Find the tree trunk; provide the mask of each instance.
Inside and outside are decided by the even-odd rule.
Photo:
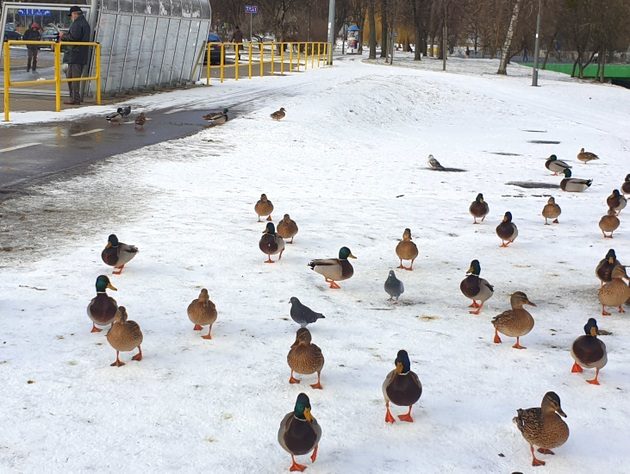
[[[387,57],[388,43],[388,39],[387,6],[387,0],[381,0],[381,50],[380,57],[385,58]]]
[[[514,6],[510,21],[505,40],[503,45],[500,64],[497,73],[498,74],[506,75],[507,74],[506,70],[509,56],[509,52],[511,45],[513,36],[518,20],[519,13],[521,5],[523,0],[517,0],[514,5]]]
[[[605,52],[602,47],[602,49],[600,52],[600,60],[599,81],[604,84],[605,78],[605,69],[606,59]]]
[[[419,2],[419,0],[412,0],[412,8],[414,21],[415,39],[415,43],[414,60],[420,61],[422,57],[423,28]]]
[[[375,10],[375,0],[369,0],[368,12],[369,34],[369,59],[376,60],[376,33]]]

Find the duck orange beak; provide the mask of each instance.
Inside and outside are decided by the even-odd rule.
[[[112,247],[112,244],[109,242],[107,243],[105,248],[108,249]]]
[[[113,291],[117,291],[117,288],[115,287],[110,283],[108,283],[107,286],[107,288],[113,290]]]
[[[311,414],[310,408],[305,408],[304,411],[304,415],[306,420],[310,423],[312,423],[314,419],[312,415]]]
[[[396,365],[396,369],[395,369],[397,374],[401,374],[403,371],[403,364],[401,362],[397,362]]]
[[[590,331],[590,335],[592,336],[596,336],[598,335],[598,331],[596,327],[591,327]]]

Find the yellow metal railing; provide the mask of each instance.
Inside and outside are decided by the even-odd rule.
[[[95,42],[65,42],[10,40],[3,43],[4,75],[4,121],[10,121],[10,88],[18,86],[28,86],[50,84],[55,84],[55,109],[58,113],[61,109],[61,83],[92,81],[96,81],[96,104],[101,105],[101,62],[100,58],[101,50],[100,44]],[[11,64],[10,45],[43,46],[50,46],[54,53],[54,78],[24,81],[11,81],[11,74],[10,70]],[[62,78],[61,69],[61,48],[64,46],[82,46],[93,47],[95,50],[95,69],[94,76],[74,78]]]
[[[206,84],[210,85],[212,72],[218,70],[218,79],[222,84],[226,77],[226,72],[231,72],[234,79],[238,80],[246,75],[250,80],[254,74],[254,65],[258,63],[258,76],[275,75],[277,70],[283,76],[288,69],[288,72],[307,70],[310,61],[310,68],[320,67],[327,64],[329,44],[325,42],[274,42],[260,43],[208,42],[206,48]],[[234,56],[233,61],[226,62],[226,51],[233,52]],[[216,56],[217,52],[220,56],[217,60]]]

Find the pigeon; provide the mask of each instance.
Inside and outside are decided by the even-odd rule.
[[[124,118],[128,117],[131,113],[131,106],[127,106],[119,108],[118,107],[118,111],[121,115]]]
[[[271,118],[277,121],[279,121],[285,117],[286,113],[285,114],[285,109],[281,107],[278,111],[276,111],[271,114],[270,115]]]
[[[403,282],[398,279],[397,278],[394,271],[390,269],[388,277],[384,285],[384,289],[390,296],[389,301],[391,301],[395,298],[397,302],[399,298],[404,291],[404,287]]]
[[[301,303],[298,298],[294,297],[290,297],[290,303],[292,306],[290,312],[291,318],[303,328],[321,318],[326,318],[323,314],[314,312],[309,308]]]
[[[143,128],[143,127],[147,120],[145,115],[142,111],[135,119],[135,127],[138,128]]]
[[[430,167],[434,170],[443,171],[444,167],[440,164],[438,160],[434,158],[432,154],[431,153],[428,157],[428,162]]]

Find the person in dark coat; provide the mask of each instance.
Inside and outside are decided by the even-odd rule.
[[[27,64],[27,73],[32,69],[33,73],[35,73],[37,69],[37,59],[39,48],[39,46],[28,45],[27,48],[28,53]],[[41,37],[42,38],[39,24],[33,22],[28,30],[23,34],[23,40],[28,41],[41,41]]]
[[[62,38],[62,42],[89,42],[91,39],[91,32],[90,27],[79,6],[71,6],[69,15],[72,19],[72,24],[69,30]],[[68,50],[68,68],[66,74],[68,79],[82,77],[84,66],[88,63],[89,51],[89,46],[70,46]],[[65,104],[77,105],[81,103],[81,81],[76,82],[68,82],[71,91],[70,98]]]
[[[243,35],[238,25],[237,27],[236,25],[235,29],[232,34],[231,41],[231,42],[236,43],[237,43],[237,46],[235,46],[235,50],[237,58],[238,59],[240,60],[240,49],[242,48],[243,36]]]

